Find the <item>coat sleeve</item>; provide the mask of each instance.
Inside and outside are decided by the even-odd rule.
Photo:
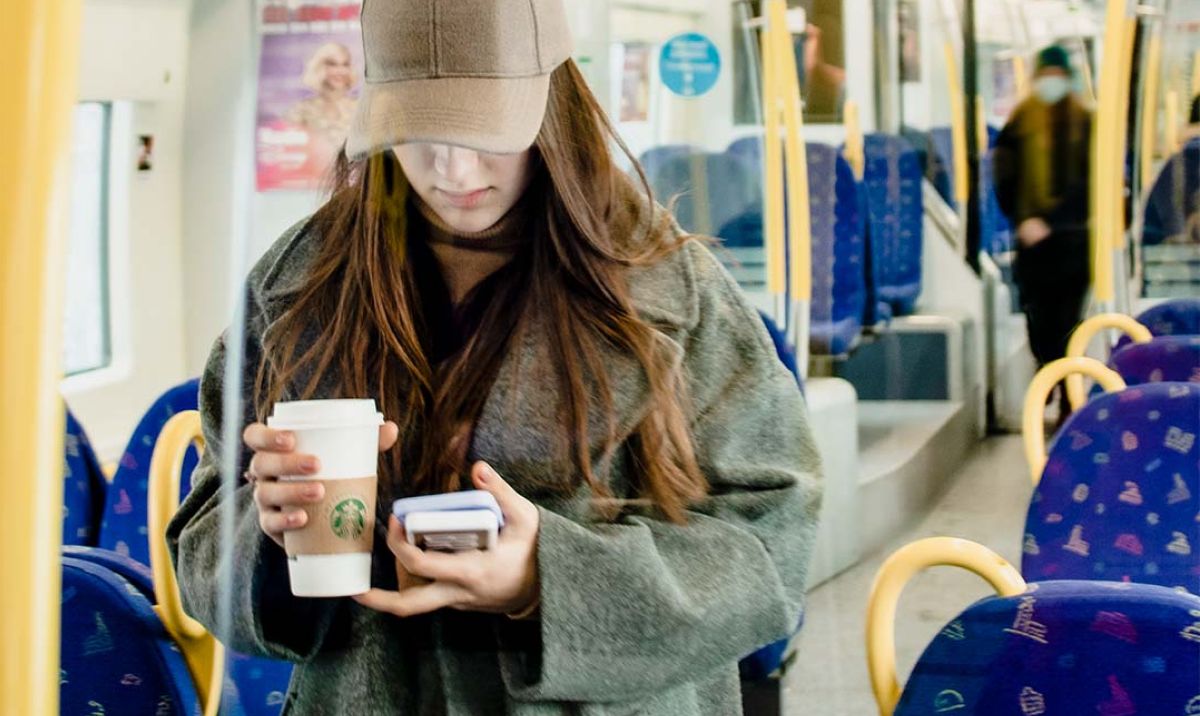
[[[683,526],[644,516],[628,516],[615,523],[582,525],[543,508],[538,549],[542,595],[539,621],[502,624],[516,648],[502,648],[501,666],[510,694],[519,700],[620,701],[654,694],[730,665],[760,647],[791,634],[799,622],[820,504],[819,461],[807,422],[806,409],[795,379],[780,363],[757,314],[748,306],[732,279],[704,248],[694,251],[701,320],[688,339],[684,358],[697,417],[692,426],[700,466],[711,486],[710,496],[692,507]]]
[[[211,631],[218,629],[221,588],[227,586],[232,595],[231,633],[221,638],[228,647],[243,653],[302,662],[316,653],[344,601],[297,598],[291,595],[285,551],[261,531],[252,497],[254,488],[241,477],[251,455],[244,447],[238,449],[237,488],[228,498],[223,494],[221,475],[224,390],[229,386],[225,378],[227,332],[217,341],[209,357],[200,387],[200,409],[206,448],[192,479],[192,489],[167,528],[167,540],[186,611]],[[254,296],[255,273],[251,275],[244,331],[244,368],[238,387],[243,411],[235,417],[239,439],[244,426],[254,422],[253,399],[254,380],[261,357],[262,312]],[[234,510],[234,531],[229,583],[222,582],[223,564],[220,534],[220,516],[222,509]]]

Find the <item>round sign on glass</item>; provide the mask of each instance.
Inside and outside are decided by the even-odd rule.
[[[709,92],[715,85],[720,74],[721,64],[720,52],[710,38],[698,33],[685,33],[672,38],[663,45],[659,65],[662,82],[671,92],[684,97],[697,97]]]

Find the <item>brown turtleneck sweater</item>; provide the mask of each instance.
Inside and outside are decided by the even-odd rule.
[[[439,266],[453,305],[458,307],[478,284],[508,263],[519,249],[528,239],[526,220],[528,212],[525,201],[520,202],[491,227],[482,231],[466,233],[456,231],[443,222],[431,207],[414,195],[414,204],[421,217],[426,240]]]

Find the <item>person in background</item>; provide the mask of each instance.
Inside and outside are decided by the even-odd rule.
[[[1183,145],[1166,163],[1153,184],[1147,196],[1143,221],[1142,240],[1144,245],[1200,243],[1200,94],[1192,102]]]
[[[1067,50],[1055,44],[1038,53],[1033,94],[1020,103],[998,137],[994,157],[994,180],[1000,208],[1016,228],[1017,252],[1015,275],[1032,351],[1039,366],[1064,356],[1069,336],[1082,317],[1090,279],[1088,234],[1091,114],[1072,91],[1073,74]],[[1064,390],[1060,385],[1060,425],[1070,411]]]

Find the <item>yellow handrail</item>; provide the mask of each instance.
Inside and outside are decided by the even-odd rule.
[[[1180,107],[1179,96],[1176,90],[1166,92],[1164,112],[1164,137],[1165,153],[1168,157],[1178,151],[1181,145],[1179,132],[1180,124]]]
[[[60,666],[61,544],[63,407],[58,391],[61,375],[62,313],[72,107],[77,93],[81,7],[80,0],[7,0],[0,25],[0,138],[0,175],[6,178],[5,190],[0,193],[0,371],[0,451],[5,463],[0,475],[0,560],[6,587],[0,590],[0,714],[45,715],[59,713]]]
[[[1036,486],[1040,480],[1047,461],[1045,432],[1043,417],[1047,398],[1055,386],[1070,374],[1081,373],[1093,378],[1108,392],[1115,392],[1125,389],[1126,385],[1121,376],[1097,360],[1086,357],[1061,358],[1048,364],[1035,375],[1027,392],[1024,405],[1022,434],[1025,452],[1032,483]]]
[[[222,645],[199,623],[184,612],[178,585],[166,543],[166,526],[178,508],[184,457],[193,443],[201,453],[204,447],[200,416],[197,411],[185,411],[173,416],[164,427],[156,443],[151,460],[148,505],[148,529],[156,604],[154,608],[171,636],[179,644],[198,692],[205,716],[217,716],[223,683],[224,653]]]
[[[1130,61],[1128,54],[1128,6],[1125,0],[1108,0],[1105,23],[1104,46],[1092,141],[1092,181],[1091,188],[1093,284],[1094,299],[1101,304],[1112,304],[1115,297],[1113,251],[1123,243],[1124,219],[1123,189],[1127,123],[1126,105],[1121,101],[1124,95],[1127,99]]]
[[[1193,97],[1200,94],[1200,50],[1196,50],[1193,54],[1190,95]]]
[[[944,44],[944,52],[948,90],[950,98],[954,177],[954,194],[960,209],[965,209],[969,196],[966,113],[965,102],[957,60],[953,44],[947,40]]]
[[[1157,23],[1149,28],[1150,35],[1148,40],[1146,68],[1143,77],[1141,112],[1141,152],[1140,181],[1142,191],[1148,190],[1153,179],[1154,163],[1158,146],[1157,142],[1158,130],[1157,124],[1158,114],[1159,77],[1161,70],[1162,42],[1161,32]]]
[[[846,100],[843,107],[845,134],[845,143],[843,154],[855,174],[856,179],[862,180],[865,170],[865,142],[857,103],[852,100]]]
[[[1103,329],[1117,329],[1122,331],[1137,343],[1149,342],[1153,337],[1148,328],[1129,316],[1118,313],[1106,313],[1094,316],[1081,323],[1073,332],[1067,346],[1066,357],[1084,357],[1093,337]],[[1066,379],[1068,399],[1073,410],[1078,410],[1086,401],[1086,397],[1083,376],[1077,373],[1072,373]]]
[[[1018,103],[1024,100],[1028,95],[1030,81],[1027,71],[1025,57],[1018,52],[1013,58],[1013,68],[1015,83],[1016,100]]]
[[[931,537],[911,543],[893,553],[877,572],[869,597],[866,628],[867,661],[873,691],[881,716],[891,716],[901,696],[895,665],[895,617],[898,600],[905,586],[914,575],[928,567],[942,565],[961,567],[974,572],[990,583],[1000,596],[1014,596],[1025,591],[1026,585],[1019,572],[1009,563],[990,549],[972,541],[947,537]]]
[[[795,54],[787,22],[787,6],[785,0],[771,0],[769,7],[769,27],[775,34],[775,50],[779,59],[776,77],[777,87],[781,93],[785,135],[785,170],[787,179],[788,241],[790,265],[790,294],[793,301],[807,304],[811,299],[812,286],[811,267],[811,229],[806,148],[803,135],[802,100]]]
[[[786,276],[785,219],[782,141],[780,137],[780,103],[778,55],[774,48],[773,34],[770,30],[770,19],[768,16],[761,29],[760,37],[763,90],[762,94],[764,134],[763,155],[764,179],[764,238],[767,274],[767,292],[781,303],[787,293]]]

